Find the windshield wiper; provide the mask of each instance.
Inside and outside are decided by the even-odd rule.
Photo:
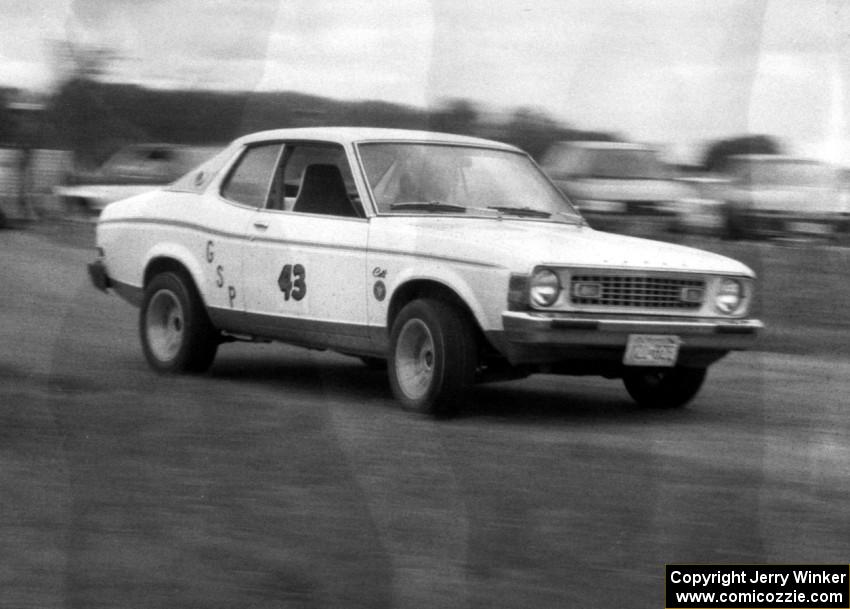
[[[494,210],[505,214],[526,217],[549,218],[552,214],[548,212],[528,207],[496,206],[488,206],[488,209]]]
[[[403,202],[395,203],[390,205],[391,210],[429,211],[436,212],[456,213],[458,212],[465,213],[468,209],[463,206],[436,201],[428,202]]]

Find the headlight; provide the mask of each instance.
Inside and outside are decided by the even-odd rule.
[[[551,306],[558,298],[561,288],[560,281],[558,275],[549,269],[539,269],[533,274],[530,284],[530,296],[533,303],[538,306],[545,307]]]
[[[720,313],[728,315],[732,314],[738,311],[742,304],[744,299],[744,289],[742,284],[738,279],[724,278],[720,282],[715,298],[715,307]]]

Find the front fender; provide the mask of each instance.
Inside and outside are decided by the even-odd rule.
[[[414,281],[427,281],[439,284],[455,293],[467,306],[483,331],[500,330],[502,326],[501,315],[507,304],[509,273],[505,268],[472,268],[460,270],[435,263],[423,263],[406,268],[399,273],[390,287],[390,302],[400,289]]]

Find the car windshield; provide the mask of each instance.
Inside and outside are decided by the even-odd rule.
[[[479,147],[417,143],[365,143],[357,146],[368,183],[380,214],[433,213],[498,216],[504,215],[558,221],[579,222],[581,217],[561,193],[546,178],[527,156],[516,152]]]
[[[732,174],[736,177],[754,186],[775,187],[814,187],[827,188],[834,187],[838,178],[836,174],[829,165],[820,162],[789,159],[765,159],[759,160],[740,161],[733,165]]]
[[[666,179],[670,178],[670,173],[657,157],[653,151],[644,149],[600,149],[589,152],[590,159],[587,174],[592,177],[622,179]]]

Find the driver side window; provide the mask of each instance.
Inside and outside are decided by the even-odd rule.
[[[343,148],[337,145],[314,143],[295,143],[286,145],[281,161],[275,173],[266,207],[268,209],[353,217],[364,217],[354,180]]]

